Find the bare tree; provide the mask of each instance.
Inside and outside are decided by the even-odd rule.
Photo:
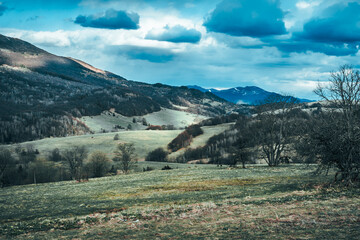
[[[0,182],[2,187],[3,185],[3,177],[5,173],[5,172],[14,161],[13,156],[12,158],[11,152],[7,149],[0,149]]]
[[[60,162],[62,161],[62,157],[60,153],[60,150],[58,148],[54,148],[56,149],[53,149],[48,157],[49,160],[55,162]]]
[[[88,154],[88,150],[83,146],[76,146],[72,148],[64,151],[62,155],[63,158],[65,162],[67,162],[70,172],[72,179],[80,181],[82,179],[83,171],[83,163],[84,159],[86,159]]]
[[[135,166],[136,162],[136,155],[134,145],[133,143],[122,143],[118,145],[116,151],[114,152],[115,154],[115,158],[114,156],[113,161],[118,162],[119,164],[120,169],[126,174]]]
[[[246,117],[243,117],[238,120],[236,124],[237,134],[237,139],[232,145],[230,148],[230,152],[232,155],[233,163],[234,167],[239,162],[241,163],[243,168],[246,168],[245,165],[250,159],[252,154],[252,150],[250,149],[254,147],[254,139],[253,134],[250,127],[249,127],[251,123],[250,119]]]
[[[329,84],[325,86],[320,84],[314,92],[328,103],[332,108],[326,112],[320,115],[316,125],[313,126],[309,138],[315,147],[316,155],[322,166],[329,168],[335,166],[339,170],[335,178],[340,175],[342,180],[349,184],[357,180],[360,172],[360,94],[360,72],[354,69],[349,65],[342,65],[337,72],[332,72],[329,80]]]
[[[291,96],[284,96],[275,94],[269,96],[258,108],[258,114],[255,121],[252,125],[255,139],[260,146],[260,148],[265,160],[269,166],[278,166],[280,163],[280,158],[285,149],[286,146],[289,142],[291,135],[291,126],[292,120],[288,114],[298,102],[298,99]]]
[[[89,163],[89,167],[92,175],[94,177],[100,177],[104,176],[107,171],[108,171],[110,159],[106,156],[106,154],[100,151],[95,151],[97,152],[92,153],[90,157]]]

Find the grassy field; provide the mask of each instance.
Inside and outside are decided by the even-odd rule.
[[[88,182],[77,183],[72,181],[34,185],[8,187],[0,190],[0,239],[156,239],[358,239],[360,232],[360,206],[359,189],[340,190],[326,185],[333,176],[314,176],[315,166],[291,165],[274,168],[263,166],[251,166],[246,169],[235,169],[221,168],[211,165],[170,164],[173,169],[164,171],[158,170],[147,172],[93,179]],[[139,167],[151,165],[158,169],[165,164],[141,162]]]
[[[108,133],[101,133],[88,135],[64,137],[65,138],[51,138],[28,142],[21,143],[20,145],[25,146],[29,144],[33,145],[34,149],[38,149],[41,154],[46,155],[55,148],[62,150],[70,148],[75,145],[80,146],[86,146],[90,153],[96,151],[101,151],[107,153],[109,157],[113,157],[113,153],[117,145],[117,144],[125,142],[130,143],[134,143],[137,155],[140,160],[144,159],[149,152],[160,147],[166,149],[168,144],[183,130],[162,130],[160,131],[139,130],[135,131],[124,131]],[[209,138],[224,131],[229,128],[231,124],[221,124],[221,125],[201,127],[205,133],[193,139],[193,141],[189,147],[193,147],[193,148],[204,145]],[[185,150],[181,150],[170,155],[171,158],[175,157],[183,152]],[[119,134],[119,140],[113,140],[115,134]],[[12,145],[12,149],[16,147],[16,145]]]
[[[172,125],[176,128],[184,128],[192,124],[197,123],[207,118],[206,116],[180,111],[170,109],[162,108],[162,110],[158,112],[151,113],[140,117],[134,117],[139,122],[133,123],[133,117],[129,117],[123,116],[119,114],[113,114],[109,112],[104,112],[103,114],[96,116],[86,116],[79,119],[87,125],[90,129],[96,133],[100,133],[104,130],[109,131],[113,130],[115,125],[119,125],[125,128],[130,124],[133,130],[143,130],[147,128],[147,126],[142,125],[141,118],[145,118],[148,124],[155,125]]]
[[[45,155],[55,148],[57,148],[61,150],[68,149],[75,145],[80,146],[86,146],[90,153],[94,151],[101,151],[107,153],[109,157],[113,157],[113,153],[117,145],[117,144],[126,142],[129,143],[134,143],[137,155],[140,159],[144,158],[151,151],[159,147],[163,147],[166,148],[167,144],[179,134],[182,130],[162,131],[156,131],[141,130],[137,131],[123,131],[115,133],[107,133],[86,135],[65,137],[63,138],[51,138],[22,143],[19,145],[25,146],[29,144],[33,145],[35,149],[39,150],[41,154]],[[119,134],[119,140],[113,140],[115,134]],[[16,144],[11,147],[15,148]]]

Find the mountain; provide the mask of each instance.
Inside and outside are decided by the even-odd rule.
[[[218,90],[213,88],[209,89],[206,89],[196,85],[190,85],[187,87],[191,88],[196,89],[203,92],[210,92],[221,98],[222,98],[230,102],[238,104],[244,104],[255,105],[266,99],[268,97],[272,95],[281,95],[276,93],[266,91],[258,87],[254,86],[239,87],[222,90]],[[301,102],[311,102],[311,100],[303,99],[298,99],[300,103]]]
[[[164,108],[199,114],[207,116],[214,116],[234,110],[234,105],[211,93],[183,87],[176,87],[160,84],[153,85],[129,80],[115,74],[99,69],[79,60],[54,55],[22,40],[1,35],[0,37],[0,143],[22,142],[46,137],[63,136],[82,134],[90,132],[89,128],[78,119],[84,116],[94,116],[111,109],[114,113],[129,117],[134,116],[140,116],[159,111]]]

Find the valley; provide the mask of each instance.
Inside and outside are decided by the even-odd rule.
[[[256,86],[239,87],[222,90],[202,88],[196,85],[186,86],[172,86],[160,83],[152,84],[130,80],[77,59],[54,55],[25,41],[0,34],[0,239],[357,239],[360,233],[360,202],[359,198],[360,154],[360,114],[360,72],[351,66],[344,65],[330,75],[329,85],[319,86],[314,92],[323,100],[315,102],[289,95],[266,91]],[[141,58],[147,57],[148,53],[136,50]]]

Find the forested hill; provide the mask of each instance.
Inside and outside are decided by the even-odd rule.
[[[223,114],[233,109],[234,105],[210,93],[205,93],[185,87],[174,87],[161,84],[149,84],[133,81],[129,81],[124,78],[112,73],[98,69],[84,62],[70,58],[56,56],[22,40],[0,35],[0,143],[20,142],[54,136],[63,136],[86,133],[90,130],[75,117],[97,115],[106,110],[114,108],[116,112],[125,116],[140,116],[153,112],[158,111],[163,107],[211,116]]]

